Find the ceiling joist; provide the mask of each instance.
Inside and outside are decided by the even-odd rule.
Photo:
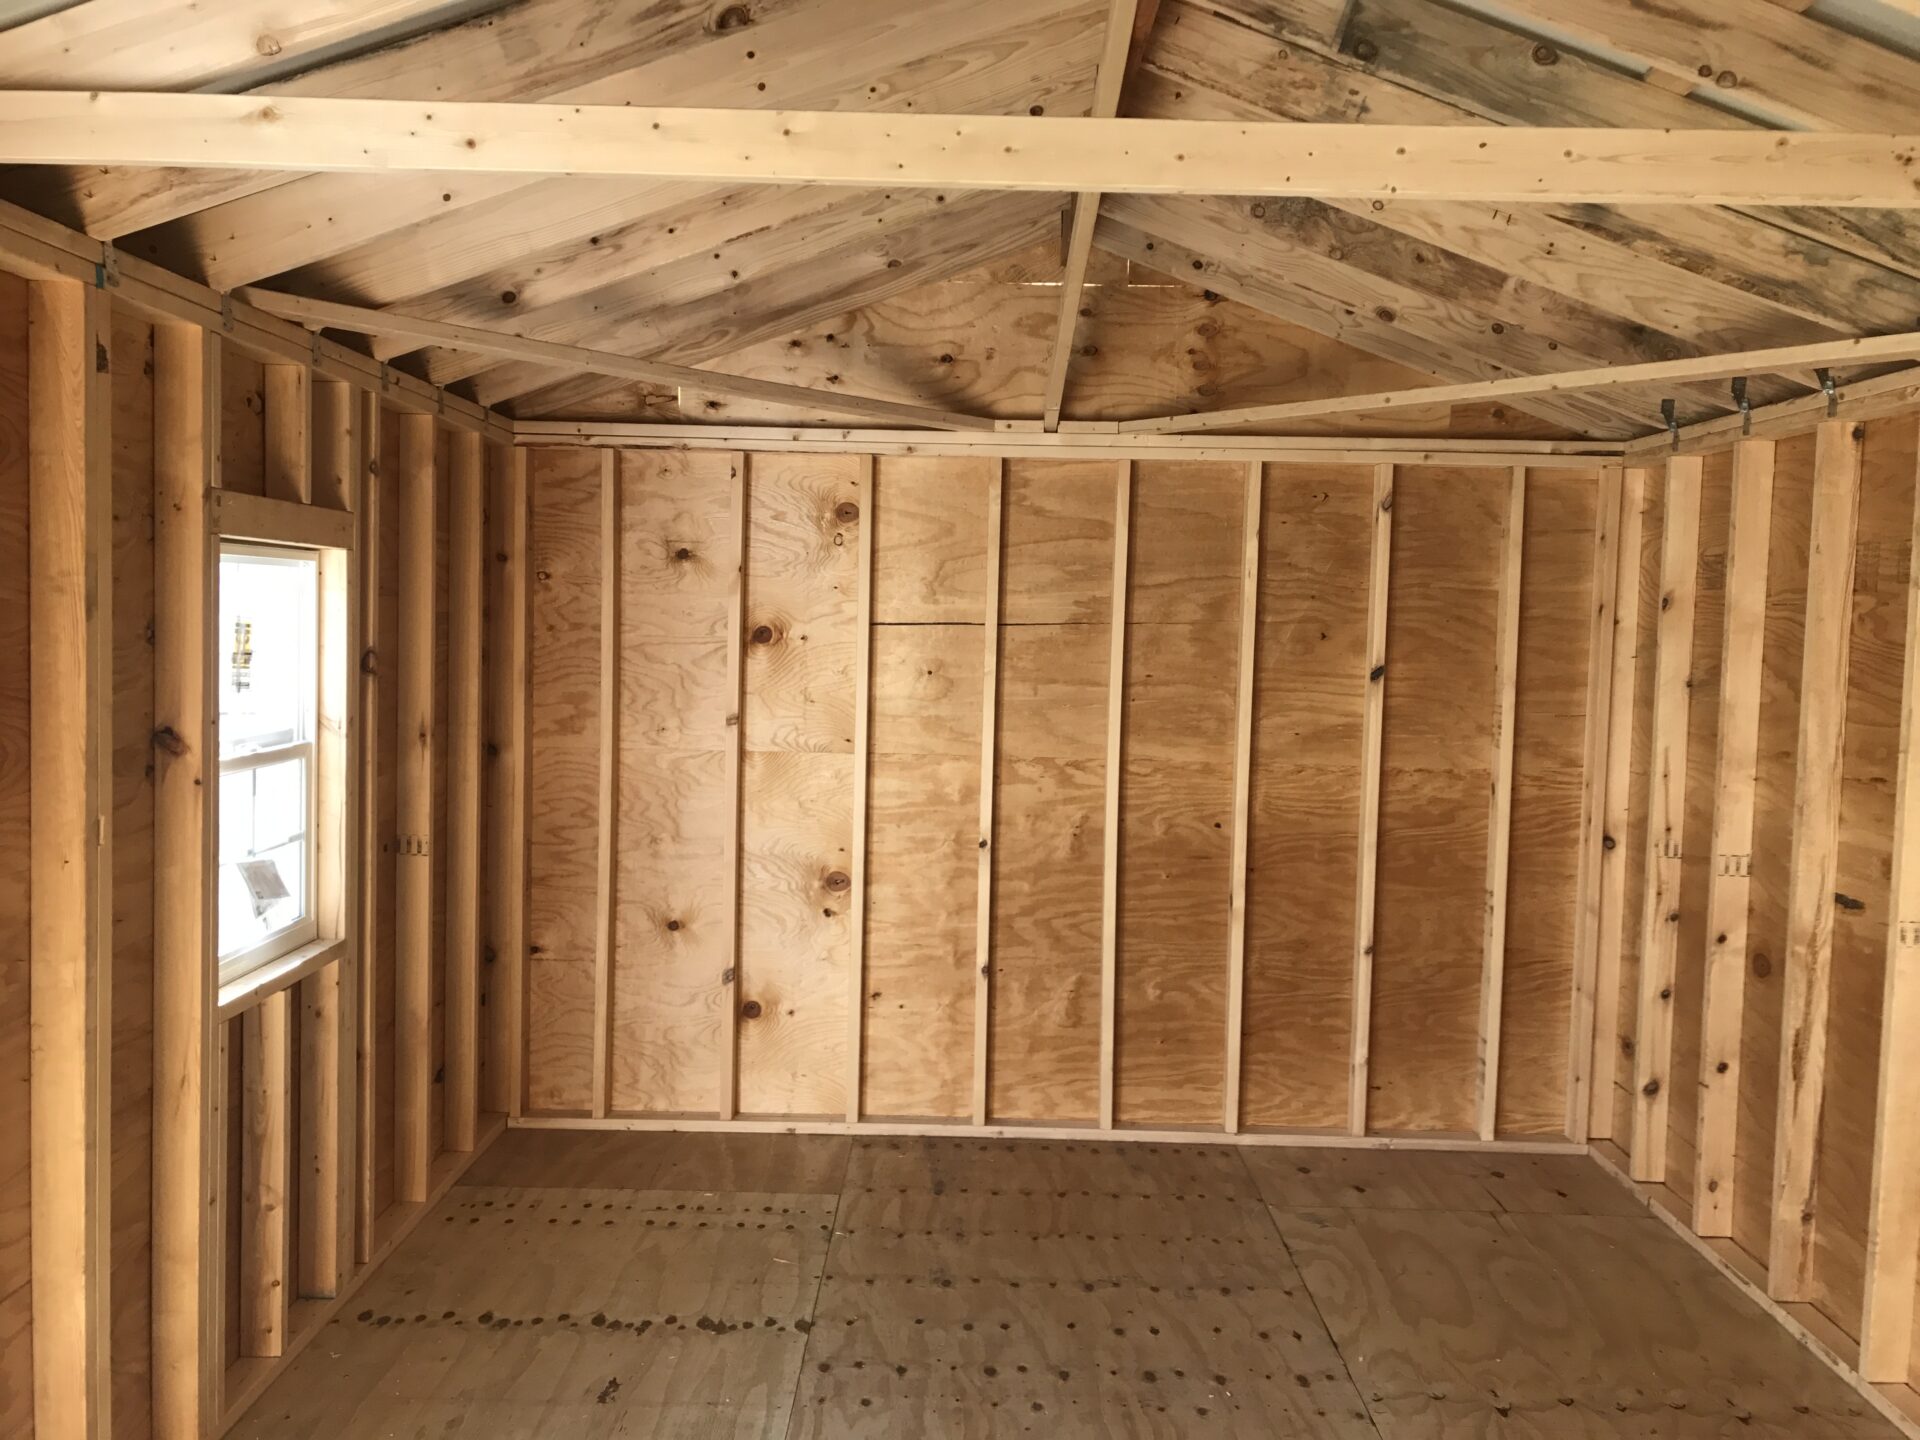
[[[1920,208],[1920,135],[1368,125],[1280,125],[1206,121],[768,111],[126,93],[0,92],[0,162],[49,165],[174,166],[264,170],[626,176],[715,182],[1204,195],[1255,191],[1266,195],[1523,202]]]

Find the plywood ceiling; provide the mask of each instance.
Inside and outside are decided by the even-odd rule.
[[[224,290],[248,284],[646,358],[1017,419],[1041,412],[1071,196],[750,188],[555,177],[16,170],[0,193]],[[1116,419],[1408,385],[1543,373],[1920,328],[1920,238],[1897,212],[1283,200],[1253,194],[1215,197],[1105,196],[1091,230],[1096,256],[1076,321],[1063,413],[1070,419]],[[236,0],[220,7],[156,0],[16,1],[1,13],[0,86],[241,91],[298,95],[1079,115],[1094,107],[1106,0],[688,0],[376,0]],[[1579,0],[1144,0],[1118,113],[1152,117],[1431,124],[1920,130],[1920,73],[1911,18],[1874,0]],[[818,418],[521,362],[373,340],[375,355],[519,416],[803,421]],[[1656,431],[1666,397],[1684,422],[1730,412],[1728,387],[1716,382],[1550,396],[1441,416],[1405,411],[1395,427],[1616,437]],[[1809,392],[1813,375],[1754,378],[1755,405]]]

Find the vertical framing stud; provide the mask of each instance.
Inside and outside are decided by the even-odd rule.
[[[207,1325],[223,1238],[211,1233],[206,1183],[214,1147],[224,1139],[207,1124],[213,1092],[217,1002],[212,916],[213,826],[207,799],[217,777],[207,638],[217,623],[216,559],[210,539],[208,494],[218,478],[220,346],[198,327],[157,325],[154,332],[155,594],[155,735],[172,735],[174,744],[154,747],[155,788],[153,1266],[153,1424],[156,1440],[197,1440],[216,1412],[219,1338]]]
[[[496,487],[493,514],[499,538],[493,570],[492,623],[487,669],[491,710],[491,822],[488,894],[490,943],[497,971],[491,1015],[489,1067],[490,1109],[516,1117],[524,1112],[525,988],[527,946],[526,909],[528,822],[529,605],[527,456],[523,449],[513,446],[493,453]]]
[[[1770,440],[1744,440],[1735,445],[1725,593],[1725,620],[1713,814],[1713,867],[1709,883],[1700,1058],[1693,1225],[1701,1236],[1731,1237],[1733,1228],[1749,897],[1757,773],[1775,446]]]
[[[274,1359],[283,1354],[287,1340],[289,1243],[290,1115],[289,991],[282,990],[269,996],[241,1017],[243,1081],[240,1211],[240,1331],[243,1356]]]
[[[620,461],[618,450],[602,451],[600,694],[597,887],[594,983],[592,1113],[598,1119],[609,1114],[613,942],[617,876],[620,673]]]
[[[865,996],[866,880],[868,854],[868,814],[871,761],[870,748],[872,645],[872,577],[876,497],[874,457],[858,456],[859,473],[854,482],[860,508],[856,618],[852,823],[850,874],[850,933],[847,1052],[847,1120],[858,1124],[862,1110]]]
[[[361,409],[359,392],[345,382],[315,378],[312,383],[313,449],[312,504],[333,510],[352,510],[356,505],[359,418]]]
[[[1608,745],[1598,863],[1598,918],[1595,945],[1594,1013],[1590,1037],[1576,1036],[1576,1045],[1590,1038],[1591,1078],[1586,1131],[1590,1139],[1612,1138],[1619,1052],[1617,1043],[1624,931],[1627,923],[1625,840],[1630,822],[1633,738],[1641,599],[1641,559],[1645,511],[1653,486],[1653,472],[1643,468],[1627,468],[1622,475],[1619,538],[1616,547],[1615,609],[1611,648],[1611,677],[1607,710]]]
[[[728,594],[728,711],[723,784],[727,799],[723,844],[723,864],[726,877],[723,968],[721,975],[717,1115],[722,1121],[734,1118],[737,1106],[737,1077],[741,890],[741,830],[746,560],[749,523],[746,455],[738,451],[729,454],[733,524],[732,549],[733,572]]]
[[[1366,686],[1362,736],[1361,781],[1355,922],[1349,1113],[1349,1131],[1358,1137],[1368,1133],[1369,1069],[1381,771],[1387,653],[1387,627],[1391,560],[1394,465],[1374,466],[1372,507],[1373,525],[1368,598]]]
[[[368,741],[358,751],[358,788],[364,802],[358,813],[360,881],[358,923],[358,984],[355,994],[356,1048],[356,1146],[354,1199],[355,1263],[368,1264],[373,1255],[376,1079],[374,976],[379,954],[379,920],[378,893],[383,843],[376,800],[379,770],[378,728],[381,657],[377,651],[381,572],[381,522],[385,484],[379,470],[381,407],[376,394],[354,392],[360,421],[355,448],[355,468],[360,481],[358,549],[362,582],[358,598],[358,703]]]
[[[1115,1116],[1116,1034],[1118,981],[1119,870],[1124,756],[1124,731],[1131,504],[1133,484],[1133,462],[1119,461],[1116,473],[1106,751],[1104,790],[1101,1007],[1100,1034],[1099,1123],[1102,1130],[1112,1130]]]
[[[1570,1140],[1584,1145],[1588,1134],[1595,1025],[1599,938],[1603,905],[1601,875],[1605,850],[1606,785],[1610,750],[1609,715],[1613,672],[1618,569],[1616,546],[1620,530],[1623,477],[1620,467],[1605,467],[1600,474],[1595,515],[1595,565],[1592,586],[1588,687],[1585,706],[1584,775],[1580,864],[1577,883],[1575,962],[1570,1000],[1566,1132]]]
[[[436,434],[432,416],[399,415],[398,532],[401,536],[397,605],[399,628],[398,814],[399,850],[396,866],[397,962],[395,1046],[395,1187],[401,1202],[420,1203],[427,1198],[431,1157],[430,1109],[432,1081],[431,1023],[433,764],[435,626]]]
[[[445,1141],[447,1150],[465,1154],[474,1148],[480,1107],[479,1086],[480,878],[483,598],[483,524],[486,455],[480,435],[464,431],[453,438],[449,496],[449,627],[448,742],[445,1023]]]
[[[1850,650],[1854,564],[1863,427],[1851,421],[1826,421],[1817,433],[1790,869],[1772,1215],[1769,1236],[1768,1292],[1775,1301],[1810,1300],[1817,1206],[1815,1184],[1824,1085],[1846,701]]]
[[[1255,462],[1248,465],[1243,520],[1243,549],[1237,685],[1233,828],[1230,885],[1228,980],[1224,1044],[1223,1127],[1227,1134],[1240,1130],[1245,979],[1250,797],[1256,652],[1260,600],[1264,462]]]
[[[1907,610],[1885,983],[1859,1368],[1865,1381],[1906,1384],[1910,1373],[1917,1283],[1920,1279],[1920,1059],[1912,1040],[1920,1031],[1920,774],[1913,769],[1917,695],[1920,684],[1920,564],[1910,562]],[[1920,487],[1916,489],[1912,557],[1920,563]]]
[[[110,318],[105,291],[51,280],[28,285],[30,589],[30,767],[33,778],[30,854],[30,1159],[34,1406],[38,1435],[102,1438],[112,1432],[109,1352],[112,853],[112,551],[109,346]]]
[[[1698,563],[1702,460],[1696,455],[1668,461],[1653,719],[1645,900],[1641,922],[1642,944],[1634,1065],[1635,1089],[1630,1161],[1632,1178],[1651,1183],[1664,1182],[1666,1167],[1673,1010],[1686,801],[1691,670]]]
[[[1497,637],[1495,742],[1492,766],[1478,1048],[1477,1130],[1481,1141],[1492,1141],[1497,1130],[1510,848],[1516,710],[1525,530],[1526,466],[1515,466],[1511,473],[1504,537]]]
[[[998,678],[1004,527],[1003,498],[1005,461],[993,459],[986,483],[986,559],[978,845],[979,859],[976,920],[976,972],[972,1082],[972,1121],[977,1127],[987,1124],[989,1091],[995,795],[997,744]]]

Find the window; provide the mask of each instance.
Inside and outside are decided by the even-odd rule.
[[[219,625],[215,654],[220,754],[218,797],[218,976],[223,984],[316,938],[314,879],[315,744],[317,727],[319,562],[312,552],[230,543],[222,547],[219,570]]]

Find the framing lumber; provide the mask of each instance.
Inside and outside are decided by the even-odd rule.
[[[1649,1183],[1664,1182],[1666,1170],[1674,988],[1676,978],[1681,874],[1684,854],[1692,650],[1698,571],[1700,496],[1703,462],[1697,457],[1679,457],[1668,462],[1652,730],[1651,773],[1634,1066],[1634,1100],[1630,1156],[1632,1178]]]
[[[1754,375],[1785,374],[1808,369],[1879,364],[1920,358],[1920,331],[1849,338],[1641,363],[1598,366],[1556,373],[1433,386],[1122,422],[1121,433],[1173,434],[1284,423],[1437,404],[1476,404],[1629,385],[1681,384]]]
[[[1599,882],[1593,1017],[1590,1037],[1576,1036],[1576,1043],[1590,1043],[1591,1075],[1586,1126],[1590,1138],[1611,1138],[1614,1126],[1614,1094],[1619,1068],[1620,975],[1628,916],[1626,894],[1626,841],[1631,819],[1632,757],[1641,598],[1641,556],[1644,519],[1656,472],[1632,465],[1623,469],[1613,588],[1615,603],[1610,642],[1610,675],[1606,727],[1608,737],[1598,862]]]
[[[1356,1137],[1367,1134],[1380,800],[1387,665],[1388,611],[1391,568],[1394,465],[1381,463],[1374,468],[1372,502],[1373,520],[1368,587],[1366,670],[1361,750],[1352,1007],[1350,1047],[1349,1132]]]
[[[206,1122],[215,1084],[214,829],[207,804],[210,777],[217,777],[209,636],[217,626],[216,564],[210,541],[208,497],[219,477],[220,345],[214,337],[195,327],[161,325],[154,330],[155,598],[154,629],[154,732],[173,741],[155,748],[153,1276],[153,1427],[156,1440],[197,1440],[218,1406],[219,1336],[209,1328],[222,1238],[212,1233],[204,1179],[214,1174],[212,1151],[225,1140]]]
[[[1231,1135],[1240,1128],[1244,1015],[1251,775],[1253,759],[1254,696],[1262,554],[1262,524],[1264,509],[1264,464],[1256,461],[1247,465],[1242,536],[1242,558],[1236,700],[1235,755],[1229,909],[1228,968],[1224,1046],[1223,1130]]]
[[[109,353],[110,317],[105,292],[70,282],[28,285],[27,465],[30,524],[30,767],[32,782],[30,857],[30,1164],[34,1409],[37,1435],[103,1440],[112,1433],[109,1340],[112,904],[112,544]]]
[[[399,419],[396,525],[405,542],[399,546],[397,683],[398,689],[398,784],[396,910],[395,1135],[395,1191],[401,1203],[424,1200],[431,1171],[432,1025],[432,900],[434,675],[436,604],[436,429],[432,417],[409,415]]]
[[[1798,755],[1795,777],[1771,1225],[1769,1230],[1768,1293],[1779,1301],[1811,1300],[1818,1203],[1816,1176],[1825,1075],[1842,780],[1863,426],[1842,419],[1823,423],[1817,433],[1805,624]]]
[[[600,636],[596,885],[591,1108],[597,1118],[609,1114],[611,1076],[612,976],[616,909],[621,688],[620,601],[621,547],[620,456],[612,450],[602,452],[600,537]]]
[[[1318,124],[838,112],[117,92],[12,91],[0,95],[0,163],[107,167],[168,165],[272,171],[410,172],[644,177],[712,182],[1176,194],[1237,194],[1252,173],[1270,195],[1523,202],[1920,208],[1907,163],[1919,137],[1870,133]]]
[[[1104,778],[1103,867],[1101,927],[1102,952],[1099,1064],[1099,1128],[1114,1129],[1119,938],[1119,887],[1125,720],[1125,692],[1129,577],[1130,573],[1133,461],[1123,460],[1116,464],[1106,743]]]
[[[482,698],[484,493],[486,458],[482,436],[464,431],[452,437],[449,485],[448,644],[447,868],[445,887],[444,1137],[446,1149],[463,1152],[474,1148],[480,1109],[481,826]]]
[[[288,1338],[290,1205],[291,1058],[289,1053],[290,1007],[288,992],[280,990],[242,1016],[242,1109],[239,1288],[241,1356],[272,1359],[282,1355]]]
[[[744,724],[745,575],[748,540],[748,454],[735,451],[730,462],[731,557],[732,567],[727,593],[727,738],[723,754],[723,791],[726,805],[722,841],[724,874],[723,965],[718,981],[720,989],[717,1113],[720,1120],[732,1120],[737,1113],[740,933],[742,898],[741,850]]]
[[[456,350],[591,374],[760,401],[933,429],[992,431],[995,421],[926,407],[737,376],[661,361],[638,359],[605,351],[331,302],[248,287],[239,293],[261,311],[319,327],[388,338],[404,338]]]
[[[1047,430],[1058,429],[1068,375],[1074,351],[1083,290],[1102,198],[1098,190],[1080,190],[1075,197],[1052,346],[1044,391],[1043,418]],[[1139,0],[1109,0],[1102,50],[1096,74],[1094,97],[1089,114],[1094,117],[1110,118],[1117,115],[1135,37]],[[1149,24],[1158,0],[1150,0],[1148,11]]]
[[[1003,498],[1005,462],[992,461],[985,480],[986,508],[985,606],[983,624],[982,716],[978,808],[978,878],[976,915],[974,1016],[971,1113],[974,1126],[984,1126],[988,1122],[992,975],[992,930],[997,750],[998,682],[1003,576],[1004,526]]]
[[[304,364],[272,364],[264,367],[265,442],[264,494],[270,499],[307,505],[312,497],[312,461],[313,455],[311,370]]]
[[[1920,1031],[1920,772],[1915,771],[1916,708],[1920,703],[1920,567],[1910,566],[1898,752],[1886,970],[1866,1252],[1859,1371],[1866,1381],[1906,1384],[1910,1374],[1917,1285],[1920,1280],[1920,1080],[1920,1057],[1912,1040]],[[1920,543],[1920,504],[1915,504],[1914,540]]]
[[[491,508],[497,539],[489,572],[492,587],[488,652],[490,830],[487,857],[488,946],[497,970],[491,1002],[488,1109],[515,1117],[524,1111],[524,1061],[526,1038],[526,907],[528,826],[530,573],[528,568],[530,515],[526,451],[514,448],[492,456],[494,494]]]
[[[1622,442],[1578,440],[1478,440],[1324,436],[1190,435],[1122,435],[1113,422],[1063,422],[1059,433],[1045,433],[1036,422],[1001,422],[993,433],[932,433],[908,430],[727,425],[662,425],[616,421],[520,420],[514,426],[514,439],[520,446],[572,445],[793,453],[947,456],[984,454],[1004,458],[1133,460],[1158,458],[1247,462],[1337,464],[1420,464],[1510,466],[1522,459],[1532,468],[1558,467],[1591,471],[1597,463],[1620,460],[1625,448]]]
[[[311,379],[314,452],[312,467],[312,503],[321,509],[354,510],[363,470],[358,465],[359,407],[355,390],[344,382],[315,377]]]
[[[1753,409],[1750,426],[1745,418],[1736,414],[1683,426],[1676,438],[1661,434],[1630,440],[1622,449],[1628,464],[1661,462],[1671,453],[1688,454],[1723,449],[1739,438],[1780,438],[1805,433],[1826,419],[1866,420],[1895,413],[1920,403],[1920,367],[1911,367],[1863,380],[1838,383],[1832,403],[1821,393]],[[1672,449],[1677,437],[1678,451]]]
[[[1494,753],[1492,759],[1478,1046],[1477,1136],[1491,1142],[1497,1129],[1499,1076],[1503,1011],[1516,712],[1522,594],[1527,467],[1515,465],[1511,472],[1503,545],[1496,642]]]
[[[1724,632],[1713,811],[1712,869],[1709,882],[1701,1034],[1693,1223],[1697,1233],[1711,1237],[1732,1237],[1735,1208],[1735,1148],[1738,1129],[1749,909],[1767,601],[1775,445],[1771,440],[1748,440],[1734,447],[1725,593]]]
[[[1606,851],[1607,784],[1612,746],[1609,725],[1613,676],[1618,570],[1618,546],[1622,522],[1623,470],[1609,465],[1600,471],[1595,517],[1594,565],[1588,650],[1588,684],[1584,709],[1584,776],[1580,860],[1577,879],[1575,954],[1569,1013],[1566,1133],[1574,1142],[1585,1143],[1589,1135],[1600,941],[1604,900],[1603,868]]]
[[[356,829],[360,875],[360,909],[356,919],[361,981],[355,993],[357,1111],[364,1120],[356,1132],[354,1211],[356,1263],[367,1265],[374,1250],[377,1055],[373,973],[381,937],[379,898],[383,842],[377,802],[381,749],[376,739],[382,666],[387,662],[378,651],[383,510],[389,486],[380,472],[382,410],[376,395],[356,393],[351,400],[359,415],[355,464],[362,483],[359,491],[356,536],[363,561],[357,611],[359,714],[364,717],[370,740],[359,749],[357,784],[363,800]]]
[[[857,560],[852,781],[848,981],[846,1114],[850,1124],[861,1119],[864,1066],[865,992],[866,892],[869,838],[869,796],[871,780],[873,545],[876,520],[875,462],[872,456],[860,456],[854,486],[860,508]]]
[[[356,526],[350,513],[223,488],[212,496],[212,525],[221,537],[321,549],[352,549],[355,543]]]

